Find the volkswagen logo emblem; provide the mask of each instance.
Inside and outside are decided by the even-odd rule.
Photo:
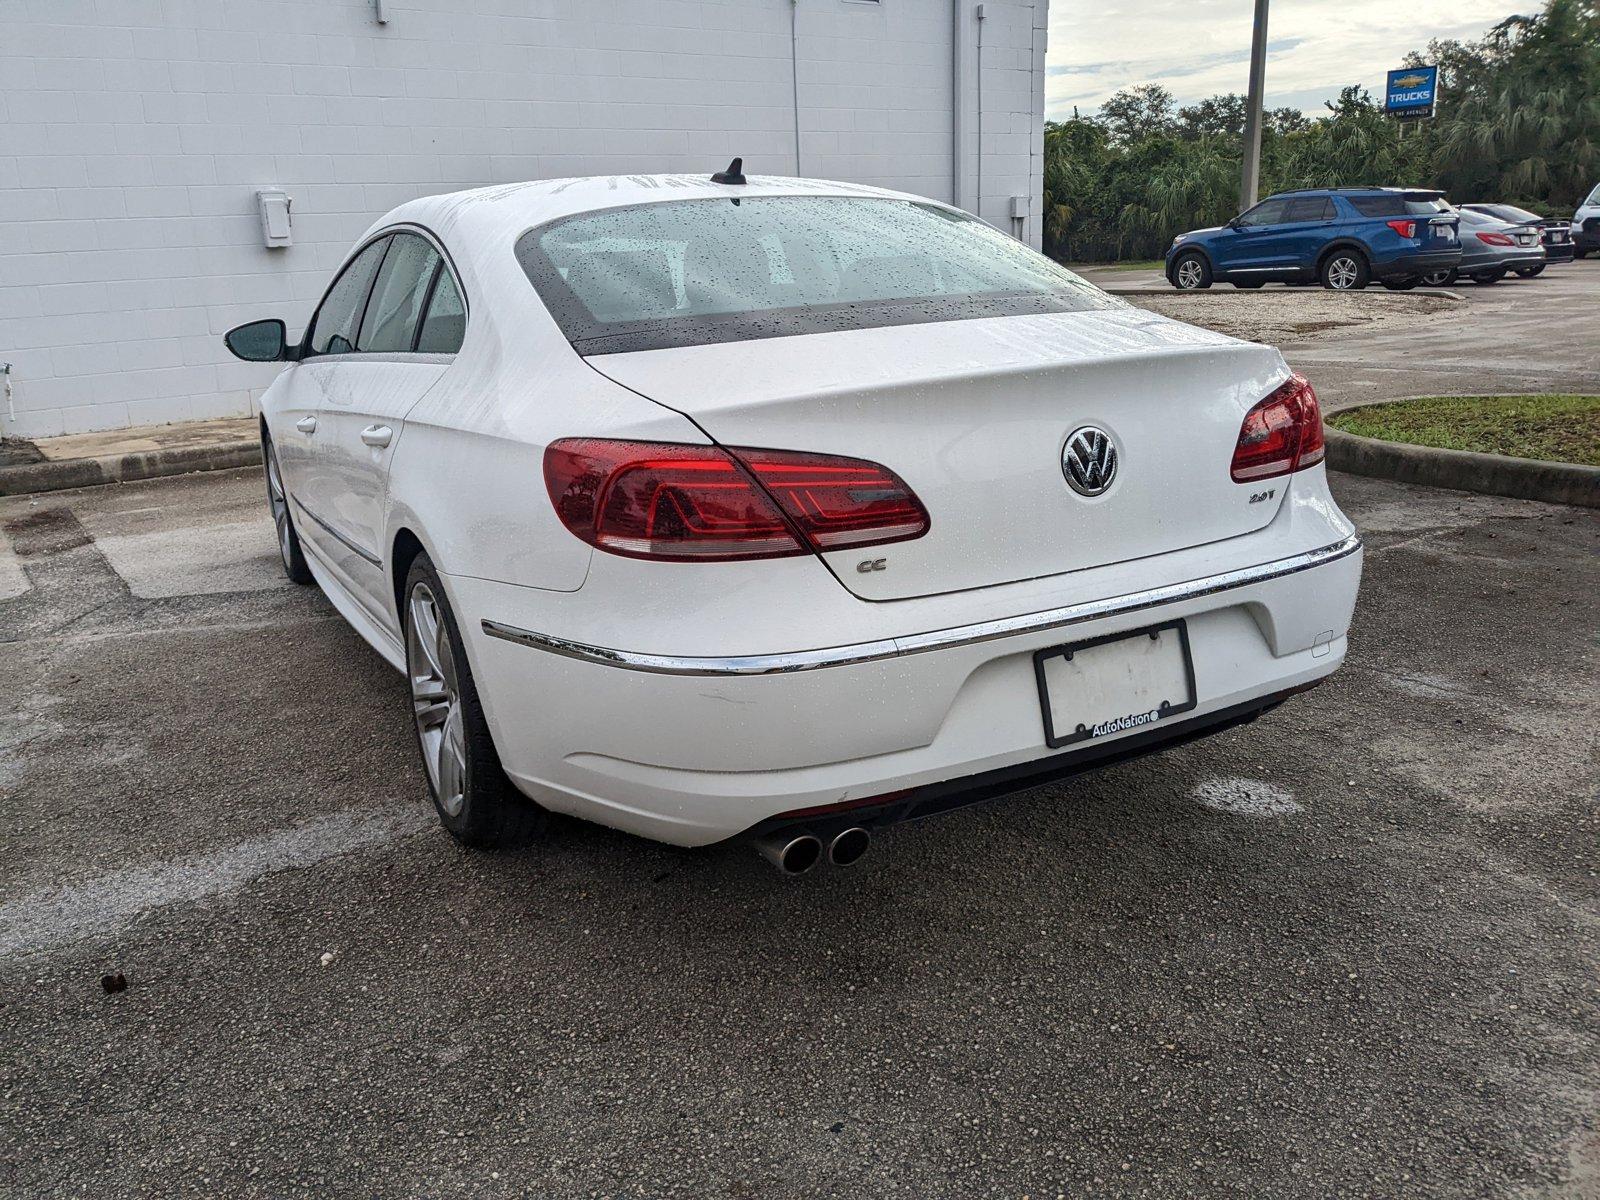
[[[1117,471],[1118,461],[1116,448],[1109,435],[1102,430],[1091,425],[1075,429],[1069,436],[1062,451],[1062,471],[1070,487],[1081,496],[1091,497],[1101,495],[1111,486]]]

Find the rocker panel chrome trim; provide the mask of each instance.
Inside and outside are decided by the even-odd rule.
[[[373,566],[382,566],[381,558],[364,548],[320,516],[296,496],[291,493],[291,497],[299,508],[317,525],[348,549]]]
[[[650,673],[695,676],[733,676],[777,674],[850,665],[917,654],[1049,630],[1207,596],[1329,564],[1361,550],[1361,539],[1354,533],[1342,541],[1276,561],[1114,597],[936,631],[830,648],[753,656],[699,657],[660,655],[598,647],[483,619],[480,626],[487,635],[569,658]]]

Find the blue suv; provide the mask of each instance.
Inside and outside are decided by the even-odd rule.
[[[1337,290],[1360,289],[1375,280],[1396,291],[1414,287],[1424,275],[1458,266],[1461,256],[1457,216],[1439,191],[1407,188],[1354,187],[1292,191],[1273,195],[1223,226],[1178,235],[1165,255],[1165,273],[1172,286],[1185,290],[1208,288],[1214,281],[1227,281],[1241,288],[1256,288],[1267,282],[1315,283]]]

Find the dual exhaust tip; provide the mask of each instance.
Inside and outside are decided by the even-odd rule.
[[[819,864],[825,856],[830,864],[837,867],[851,866],[864,856],[870,846],[871,836],[867,829],[852,825],[834,834],[824,847],[823,839],[811,832],[783,831],[757,839],[758,850],[785,875],[796,876],[806,873]]]

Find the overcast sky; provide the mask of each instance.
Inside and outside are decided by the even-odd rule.
[[[1247,91],[1253,0],[1051,0],[1046,95],[1047,115],[1054,120],[1070,117],[1075,104],[1086,114],[1119,88],[1152,81],[1168,88],[1182,105],[1218,93]],[[1534,0],[1441,0],[1271,0],[1266,87],[1267,107],[1294,106],[1315,117],[1345,84],[1360,83],[1380,99],[1386,71],[1399,66],[1410,49],[1424,50],[1429,38],[1473,38],[1513,12],[1536,12],[1539,0]]]

